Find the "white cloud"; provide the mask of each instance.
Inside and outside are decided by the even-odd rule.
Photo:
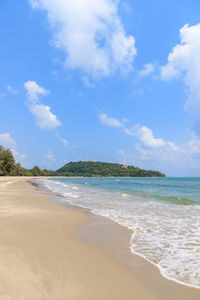
[[[125,125],[127,119],[123,119],[123,122],[121,122],[117,119],[112,117],[109,117],[107,114],[103,113],[104,114],[99,114],[98,117],[101,123],[108,126],[121,128],[124,132],[126,134],[130,136],[134,136],[135,137],[142,142],[145,146],[154,148],[157,147],[162,147],[166,145],[167,144],[171,147],[175,149],[175,144],[171,143],[172,142],[167,142],[160,138],[155,138],[153,134],[152,130],[145,126],[142,126],[138,124],[135,125],[128,129]]]
[[[147,63],[149,64],[145,64],[143,67],[143,69],[138,72],[138,75],[141,77],[146,77],[152,74],[155,70],[155,64],[151,63]]]
[[[162,147],[158,147],[154,148],[150,147],[146,147],[143,143],[136,143],[133,147],[131,152],[126,152],[123,150],[117,151],[122,161],[126,161],[127,164],[132,164],[141,168],[156,169],[168,174],[168,175],[187,176],[198,176],[198,171],[200,167],[200,139],[193,134],[191,139],[187,142],[179,146],[173,143],[171,146],[169,142]]]
[[[41,95],[45,96],[51,93],[50,92],[50,91],[44,88],[39,86],[35,81],[28,81],[24,83],[24,86],[27,92],[27,96],[29,100],[30,101],[31,101],[35,102],[39,100],[39,96]]]
[[[54,114],[50,111],[50,108],[51,107],[40,104],[32,104],[28,106],[31,112],[36,118],[36,124],[42,129],[48,130],[52,130],[61,125],[61,123]]]
[[[24,86],[27,92],[27,99],[28,99],[27,103],[28,107],[31,112],[36,118],[36,123],[41,129],[48,130],[52,130],[61,125],[61,123],[57,118],[57,116],[52,113],[49,106],[46,106],[42,104],[39,100],[39,95],[44,95],[44,96],[50,93],[50,92],[42,87],[41,87],[34,81],[28,81],[24,83]]]
[[[179,169],[184,168],[188,169],[190,168],[194,169],[196,168],[200,168],[200,140],[193,132],[192,135],[191,139],[187,142],[179,146],[173,143],[172,144],[168,142],[165,147],[161,148],[157,148],[156,151],[152,151],[152,149],[146,149],[140,145],[140,146],[136,147],[138,151],[142,154],[141,158],[144,160],[151,160],[156,162],[165,163],[168,165],[172,165],[181,168]]]
[[[163,139],[159,138],[155,138],[153,135],[152,130],[145,126],[141,126],[137,124],[138,125],[134,125],[131,129],[124,128],[124,132],[129,135],[131,135],[137,138],[146,146],[154,148],[157,147],[162,147],[166,145],[166,143]]]
[[[184,152],[184,149],[183,149],[175,144],[176,143],[170,142],[167,143],[167,144],[173,151]]]
[[[180,43],[175,46],[170,53],[168,57],[168,63],[164,66],[161,67],[161,78],[164,80],[170,80],[174,78],[181,78],[185,84],[189,89],[189,96],[186,104],[185,109],[196,114],[200,114],[200,60],[200,23],[194,26],[190,26],[187,24],[182,28],[180,30]]]
[[[108,126],[113,127],[122,127],[124,126],[122,122],[121,122],[115,118],[111,117],[108,117],[108,115],[104,113],[105,114],[99,114],[98,117],[101,123]]]
[[[178,175],[182,174],[183,175],[181,170],[184,170],[186,176],[188,175],[187,170],[196,170],[200,168],[200,139],[193,131],[189,140],[190,141],[177,145],[176,143],[160,138],[155,137],[151,129],[145,126],[137,124],[128,129],[126,122],[121,123],[118,119],[110,117],[106,114],[98,115],[98,116],[102,124],[112,127],[116,127],[121,128],[122,132],[127,135],[135,138],[131,153],[127,153],[122,149],[118,150],[117,153],[121,158],[123,163],[132,164],[139,167],[144,168],[156,169],[166,171],[170,174],[171,170],[177,170]]]
[[[128,72],[132,70],[132,64],[137,52],[135,45],[135,40],[133,36],[126,36],[124,29],[118,14],[118,6],[119,0],[100,0],[96,1],[86,0],[29,0],[32,8],[47,11],[47,18],[53,32],[53,42],[54,46],[63,50],[66,56],[65,63],[65,67],[72,69],[79,69],[94,77],[103,76],[109,76],[117,70],[124,72]]]

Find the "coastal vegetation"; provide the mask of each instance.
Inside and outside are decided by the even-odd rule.
[[[157,171],[141,169],[133,166],[124,165],[116,163],[109,163],[101,162],[87,161],[71,162],[65,165],[61,168],[55,171],[44,169],[40,169],[37,165],[30,169],[23,168],[20,163],[16,163],[11,150],[0,146],[0,176],[66,176],[71,177],[75,176],[90,177],[165,177],[165,175]]]
[[[12,170],[15,168],[15,161],[12,152],[8,149],[6,149],[2,146],[0,146],[0,175],[2,176],[11,175]]]
[[[42,170],[37,166],[35,166],[31,169],[26,169],[23,167],[22,167],[20,163],[16,163],[11,150],[10,149],[6,149],[2,146],[0,146],[0,176],[56,176],[55,171],[49,170],[45,170],[47,169]]]
[[[80,161],[78,162],[71,162],[56,171],[57,175],[69,176],[73,176],[96,177],[165,177],[165,175],[157,171],[147,170],[141,169],[133,166],[129,166],[116,163],[95,162],[91,161]]]

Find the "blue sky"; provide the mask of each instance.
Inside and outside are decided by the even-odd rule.
[[[1,37],[0,60],[0,144],[12,149],[16,159],[28,168],[36,164],[43,168],[57,168],[70,161],[93,159],[99,161],[122,162],[144,168],[160,170],[170,176],[200,176],[200,2],[196,0],[185,1],[175,0],[170,5],[168,0],[140,0],[130,1],[100,0],[96,1],[82,0],[26,0],[16,1],[2,0],[0,6],[0,33]]]

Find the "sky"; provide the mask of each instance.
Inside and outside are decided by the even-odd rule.
[[[37,165],[42,168],[57,169],[70,161],[89,160],[124,163],[142,168],[158,170],[169,176],[200,176],[200,0],[150,0],[23,0],[19,1],[1,0],[0,7],[0,133],[0,145],[11,149],[17,161],[27,168]]]

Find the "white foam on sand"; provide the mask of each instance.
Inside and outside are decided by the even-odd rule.
[[[37,179],[36,182],[43,188],[53,193],[64,197],[63,201],[73,205],[90,209],[95,214],[106,217],[133,231],[130,243],[130,250],[135,254],[139,255],[151,263],[158,267],[162,275],[169,279],[185,285],[200,288],[200,205],[178,205],[134,196],[123,193],[94,188],[89,187],[85,185],[81,186],[68,183],[43,179]]]

